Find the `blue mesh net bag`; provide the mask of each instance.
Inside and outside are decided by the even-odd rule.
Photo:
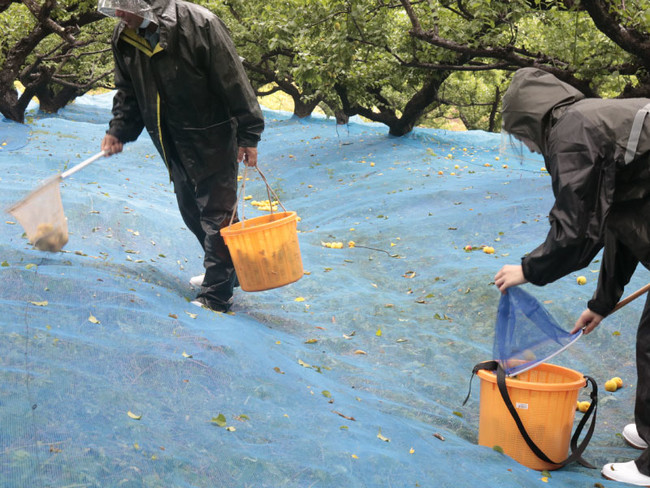
[[[501,297],[497,314],[493,351],[493,357],[500,362],[509,377],[532,368],[539,364],[547,361],[570,346],[582,335],[582,330],[572,335],[561,328],[546,309],[532,296],[519,287],[511,287]]]

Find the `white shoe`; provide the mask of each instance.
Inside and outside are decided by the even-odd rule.
[[[623,430],[622,435],[625,441],[631,446],[637,449],[645,450],[648,446],[647,442],[644,441],[639,435],[635,424],[632,423],[625,426]]]
[[[621,482],[637,486],[650,487],[650,476],[647,476],[640,473],[634,461],[630,461],[623,463],[610,463],[603,466],[601,472],[604,477],[610,480]]]
[[[204,278],[205,274],[200,274],[202,275],[193,276],[189,281],[190,285],[194,286],[195,287],[199,287],[202,285]]]

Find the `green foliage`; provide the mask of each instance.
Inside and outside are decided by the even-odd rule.
[[[280,90],[288,94],[306,115],[319,103],[329,113],[341,113],[344,109],[386,123],[396,134],[408,132],[415,122],[447,125],[449,117],[459,118],[468,129],[499,130],[498,104],[512,70],[532,64],[565,73],[569,81],[587,81],[595,94],[611,97],[620,95],[624,89],[644,82],[643,63],[599,31],[581,2],[513,0],[429,0],[425,1],[387,0],[195,0],[219,15],[228,26],[257,92]],[[52,97],[69,85],[109,84],[111,78],[97,79],[112,67],[112,57],[106,50],[115,19],[104,19],[82,25],[81,31],[72,33],[81,44],[70,50],[59,35],[48,34],[25,59],[21,69],[29,74],[25,81],[36,78],[24,68],[37,67],[55,74],[47,88]],[[36,18],[22,3],[14,3],[0,14],[0,68],[21,40],[38,28]],[[632,29],[641,46],[650,27],[650,1],[614,2],[596,1],[627,30]],[[49,16],[58,24],[73,26],[82,15],[96,10],[96,0],[60,0]],[[419,34],[407,7],[421,27]]]

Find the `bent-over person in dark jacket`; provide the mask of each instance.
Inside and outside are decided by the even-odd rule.
[[[193,277],[190,283],[201,287],[194,304],[218,311],[227,312],[232,304],[233,288],[237,283],[232,261],[219,229],[228,225],[236,206],[238,160],[249,166],[257,165],[257,145],[265,125],[260,107],[226,27],[218,17],[203,7],[179,0],[100,0],[98,9],[107,15],[121,18],[112,36],[116,87],[110,124],[100,147],[109,155],[121,152],[124,144],[136,140],[145,127],[167,167],[184,223],[196,236],[204,250],[205,275]]]
[[[495,284],[503,293],[509,287],[528,282],[538,285],[545,285],[588,265],[602,248],[603,252],[597,288],[586,309],[578,319],[572,332],[583,329],[585,334],[591,332],[615,307],[639,263],[650,269],[650,123],[646,123],[646,116],[650,108],[650,99],[603,99],[587,98],[579,91],[546,72],[535,68],[525,68],[517,71],[503,99],[503,129],[534,151],[542,154],[551,177],[555,202],[549,214],[550,228],[545,241],[522,259],[521,265],[506,265],[495,275]],[[650,487],[650,328],[650,299],[647,299],[637,332],[636,357],[638,379],[635,408],[635,422],[624,427],[623,436],[627,442],[643,451],[636,461],[605,464],[601,473],[608,479]]]

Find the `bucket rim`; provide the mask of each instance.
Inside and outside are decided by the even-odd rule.
[[[224,227],[220,230],[221,234],[224,238],[254,232],[262,228],[267,229],[285,225],[290,222],[297,220],[297,213],[294,211],[287,211],[283,212],[276,212],[240,221],[228,226]],[[279,218],[272,220],[267,220],[272,216],[280,216]]]
[[[571,381],[557,383],[546,383],[520,380],[515,377],[510,378],[506,378],[506,386],[509,388],[515,388],[528,390],[545,391],[568,391],[577,390],[586,386],[586,380],[583,374],[572,369],[547,363],[543,363],[528,371],[543,370],[563,375],[571,379]],[[496,384],[497,380],[496,375],[493,371],[483,370],[479,370],[477,374],[481,380]]]

